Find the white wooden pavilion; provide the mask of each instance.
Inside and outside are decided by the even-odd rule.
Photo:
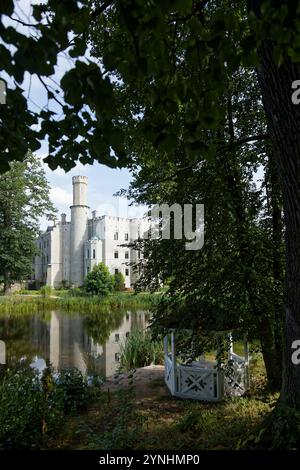
[[[204,356],[198,361],[194,361],[190,363],[181,363],[178,359],[176,353],[176,332],[173,330],[165,336],[164,341],[165,382],[170,392],[173,396],[181,398],[216,402],[222,400],[227,396],[242,396],[249,387],[249,349],[246,337],[244,340],[244,355],[243,357],[236,354],[233,349],[232,335],[229,336],[230,346],[227,364],[218,365],[216,360],[206,360]]]

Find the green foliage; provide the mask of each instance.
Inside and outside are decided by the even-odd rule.
[[[23,368],[14,370],[8,370],[0,382],[0,448],[5,449],[36,448],[40,447],[46,435],[53,435],[62,422],[63,411],[61,398],[54,388],[49,382],[47,390],[42,387],[38,374],[27,366]]]
[[[78,287],[71,287],[67,292],[67,296],[74,297],[83,297],[85,295],[85,291],[82,288]]]
[[[41,287],[39,293],[40,291],[41,296],[44,298],[49,298],[53,292],[53,291],[52,287],[48,285],[45,285]]]
[[[153,340],[150,331],[137,330],[133,330],[122,345],[121,343],[120,354],[120,364],[122,368],[128,371],[135,368],[147,366],[153,364],[163,364],[163,351],[162,342]]]
[[[30,295],[28,296],[36,295],[40,295],[40,291],[34,290],[22,289],[20,290],[15,292],[14,295]]]
[[[202,431],[202,425],[201,427],[202,421],[201,423],[202,419],[201,413],[197,410],[191,409],[193,410],[188,410],[176,424],[177,427],[179,431],[183,433],[191,431],[197,432],[198,433]]]
[[[61,427],[65,415],[85,411],[89,397],[87,384],[81,373],[76,369],[62,371],[54,380],[51,367],[45,368],[42,377],[27,365],[6,371],[0,381],[0,449],[21,449],[40,448],[49,437],[53,437]]]
[[[147,2],[132,1],[124,8],[123,2],[105,2],[98,7],[98,2],[83,1],[79,4],[74,1],[35,5],[28,19],[30,34],[21,27],[17,30],[4,22],[1,26],[2,43],[0,49],[2,68],[16,85],[15,89],[8,87],[7,104],[1,107],[1,121],[5,132],[0,142],[1,171],[8,169],[8,161],[23,160],[28,149],[36,150],[45,136],[49,137],[50,155],[45,159],[51,168],[61,166],[67,170],[74,167],[79,155],[81,163],[91,163],[96,160],[109,166],[123,166],[129,164],[135,145],[128,127],[129,120],[135,121],[137,133],[142,133],[148,143],[165,152],[169,152],[172,160],[174,150],[182,147],[192,160],[201,152],[208,157],[212,154],[203,138],[202,129],[215,129],[223,125],[226,103],[224,95],[228,89],[227,75],[233,76],[241,66],[255,67],[259,63],[255,47],[267,36],[274,41],[278,65],[285,53],[297,62],[299,55],[297,27],[293,30],[285,23],[290,14],[297,26],[299,12],[290,6],[284,9],[277,7],[264,8],[259,18],[247,10],[247,3],[235,0],[230,5],[225,1],[195,4],[191,1],[165,1],[163,7],[159,1]],[[34,111],[30,110],[21,85],[25,72],[31,76],[38,75],[48,97],[48,106]],[[59,55],[63,52],[74,66],[63,75],[60,85],[54,87],[52,82]],[[105,75],[97,62],[82,58],[90,41],[93,46],[93,53],[105,69]],[[1,6],[0,13],[14,18],[14,5],[9,1],[10,7]],[[130,93],[130,100],[122,93],[124,89]],[[41,123],[39,131],[32,125]],[[71,47],[68,39],[73,36]]]
[[[64,370],[60,372],[56,387],[59,392],[62,396],[63,400],[63,408],[65,413],[74,413],[82,411],[86,409],[88,402],[88,397],[89,399],[87,384],[86,380],[80,371],[76,369],[70,369],[68,370]]]
[[[114,284],[113,283],[113,278],[110,273],[108,267],[104,263],[100,263],[94,267],[88,274],[84,282],[84,288],[86,293],[97,296],[101,297],[105,297],[112,292]]]
[[[263,421],[252,434],[240,440],[238,447],[244,449],[258,449],[281,450],[300,450],[300,413],[294,408],[282,404],[278,404],[274,407],[275,403],[272,404],[273,409],[271,413],[265,415]]]
[[[12,296],[0,296],[0,314],[5,315],[15,315],[35,313],[58,309],[65,311],[85,313],[90,313],[109,312],[113,310],[135,309],[140,308],[147,309],[157,304],[160,298],[160,295],[154,295],[141,293],[136,295],[129,293],[114,293],[104,298],[96,296],[88,297],[81,295],[73,297],[66,293],[65,295],[54,297],[44,299],[37,295],[24,297],[16,295]]]
[[[119,291],[123,291],[125,288],[125,279],[122,273],[120,272],[118,272],[113,275],[113,277],[114,291],[118,292]]]
[[[0,274],[4,279],[4,288],[7,292],[13,282],[23,280],[30,277],[32,269],[32,259],[38,252],[35,241],[39,228],[39,218],[44,215],[52,217],[55,211],[49,197],[49,187],[40,159],[29,152],[24,162],[14,162],[11,166],[10,170],[0,176]]]

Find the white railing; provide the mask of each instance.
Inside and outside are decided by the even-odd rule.
[[[176,363],[174,336],[172,333],[171,338],[171,352],[168,351],[168,341],[166,336],[164,341],[165,373],[165,382],[171,394],[175,397],[208,401],[220,401],[225,395],[230,396],[240,396],[249,388],[248,362],[248,358],[243,358],[230,351],[228,364],[221,368],[217,369],[215,362],[202,361],[188,365],[180,364]]]
[[[165,355],[165,382],[167,385],[172,395],[175,390],[173,390],[174,378],[174,371],[172,366],[172,362],[171,358],[167,355]]]
[[[242,396],[249,387],[249,366],[248,361],[234,353],[230,353],[228,363],[224,371],[224,393],[229,396]]]
[[[179,365],[177,366],[178,380],[178,387],[176,392],[176,396],[186,398],[210,401],[215,401],[221,399],[220,392],[221,392],[219,380],[219,375],[218,371],[210,368]]]

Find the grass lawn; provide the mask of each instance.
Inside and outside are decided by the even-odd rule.
[[[58,449],[176,449],[194,450],[209,449],[235,449],[245,446],[245,438],[257,435],[259,426],[265,417],[272,409],[271,405],[277,397],[265,392],[265,377],[261,356],[257,354],[252,363],[252,386],[247,396],[240,398],[228,399],[222,403],[208,403],[175,399],[169,395],[164,386],[162,378],[153,380],[147,384],[148,388],[147,393],[143,396],[137,396],[134,386],[128,389],[110,392],[103,388],[96,397],[85,414],[68,418],[63,429],[56,439],[48,443],[49,448]]]

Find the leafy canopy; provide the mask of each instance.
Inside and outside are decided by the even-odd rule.
[[[133,136],[127,134],[128,118],[135,122],[137,131],[143,133],[148,144],[164,150],[170,155],[182,145],[190,160],[197,159],[199,152],[210,159],[214,152],[213,145],[207,146],[202,134],[202,129],[213,130],[223,126],[226,106],[222,96],[228,87],[227,77],[232,75],[241,67],[255,67],[259,62],[255,48],[267,37],[275,42],[274,52],[276,61],[280,65],[284,52],[295,61],[299,61],[299,8],[294,1],[279,7],[276,1],[262,1],[259,18],[247,10],[247,1],[171,0],[102,0],[69,0],[65,2],[54,0],[32,6],[32,13],[26,23],[20,18],[13,0],[7,0],[0,5],[0,60],[3,78],[7,83],[7,104],[0,107],[0,171],[6,170],[10,161],[23,160],[28,149],[37,150],[42,140],[47,139],[49,143],[49,156],[45,159],[52,169],[60,166],[69,171],[79,159],[84,164],[98,161],[112,167],[132,164],[131,155],[134,150]],[[30,83],[32,78],[40,82],[46,93],[48,103],[37,111],[30,106]],[[73,63],[59,81],[55,74],[55,68],[62,56]],[[124,88],[132,93],[130,103],[123,95]],[[92,40],[92,56],[86,53]],[[285,24],[292,17],[292,24]]]
[[[39,158],[30,153],[28,153],[24,162],[15,162],[11,164],[11,169],[0,176],[0,275],[4,280],[8,288],[13,282],[26,279],[30,276],[32,268],[32,258],[37,252],[35,240],[39,230],[39,218],[45,215],[49,218],[54,218],[55,210],[50,200],[49,193],[50,189],[43,169]]]

